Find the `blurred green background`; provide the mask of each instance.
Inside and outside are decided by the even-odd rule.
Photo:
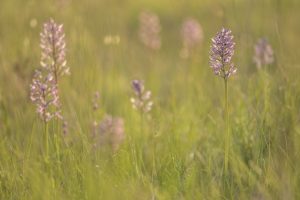
[[[38,1],[34,0],[0,0],[0,195],[0,199],[300,199],[300,83],[299,79],[300,69],[300,38],[300,1],[296,0],[146,0],[87,0],[83,1],[69,0]],[[68,139],[72,145],[64,148],[65,153],[59,163],[52,163],[53,170],[51,175],[44,168],[41,156],[43,128],[29,99],[29,86],[34,70],[39,67],[40,54],[39,37],[44,22],[51,18],[64,25],[67,47],[67,61],[72,75],[63,78],[60,87],[64,115],[69,124]],[[230,176],[223,177],[223,137],[224,133],[223,106],[223,81],[212,73],[208,62],[211,39],[222,27],[231,28],[236,44],[234,59],[239,72],[229,80],[230,129],[232,133],[232,153],[230,159]],[[105,113],[122,117],[125,122],[126,138],[117,153],[91,151],[91,125],[94,120],[101,120]],[[162,46],[158,51],[149,50],[138,40],[139,13],[145,10],[156,13],[160,17]],[[139,131],[141,121],[137,112],[131,108],[130,98],[133,94],[131,90],[131,79],[145,79],[145,87],[152,91],[154,105],[150,117],[144,124],[143,132]],[[194,17],[201,24],[204,34],[203,42],[192,56],[183,60],[179,55],[182,45],[180,33],[181,24],[188,17]],[[274,49],[275,62],[262,71],[257,69],[253,61],[253,46],[259,37],[266,37]],[[95,114],[92,109],[92,100],[95,90],[101,93],[100,111]],[[106,36],[119,36],[119,44],[104,44]]]

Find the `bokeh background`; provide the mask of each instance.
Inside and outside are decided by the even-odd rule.
[[[299,37],[300,1],[296,0],[140,0],[54,0],[50,1],[24,0],[0,0],[0,199],[300,199],[300,175],[300,86]],[[44,131],[29,97],[29,86],[35,69],[39,67],[40,53],[39,41],[43,23],[51,18],[64,25],[67,47],[67,61],[72,75],[63,78],[60,87],[64,114],[69,126],[68,136],[64,136],[71,145],[60,163],[54,163],[52,167],[61,166],[49,175],[44,168],[40,157]],[[224,92],[223,80],[214,75],[209,66],[209,51],[212,37],[223,27],[231,28],[236,44],[234,62],[238,69],[237,74],[229,79],[230,130],[232,134],[232,153],[230,159],[230,176],[223,177],[223,148],[224,122],[223,118]],[[93,121],[102,119],[105,114],[123,117],[126,137],[117,152],[97,151],[93,150],[90,138]],[[150,11],[158,15],[161,25],[161,49],[152,50],[144,46],[138,38],[139,16],[142,11]],[[196,18],[203,28],[203,40],[190,57],[183,59],[180,55],[182,40],[180,33],[182,22],[189,17]],[[138,113],[133,109],[129,99],[133,94],[130,83],[134,79],[143,79],[147,89],[152,91],[153,108],[140,130],[141,121]],[[253,62],[254,45],[260,37],[266,37],[274,50],[275,62],[263,69],[258,69]],[[93,113],[92,100],[95,90],[100,92],[99,111]]]

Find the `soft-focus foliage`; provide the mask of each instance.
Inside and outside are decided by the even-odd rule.
[[[125,138],[124,127],[124,120],[121,118],[116,117],[116,118],[113,117],[109,115],[105,116],[103,120],[96,126],[93,135],[93,139],[95,143],[95,145],[94,143],[95,148],[99,148],[107,146],[107,145],[113,149],[113,151],[117,151],[120,145]]]

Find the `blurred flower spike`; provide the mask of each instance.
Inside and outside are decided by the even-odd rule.
[[[180,54],[182,58],[186,58],[190,56],[192,50],[199,46],[203,40],[203,31],[201,26],[197,20],[193,18],[188,18],[183,22],[181,30],[181,34],[183,45],[181,52],[181,54]]]
[[[143,81],[137,80],[133,80],[132,83],[132,88],[134,92],[135,95],[136,96],[131,98],[131,102],[133,106],[134,109],[138,110],[142,113],[146,113],[150,111],[152,109],[153,103],[151,100],[151,91],[145,91]]]
[[[271,46],[265,38],[260,38],[257,42],[255,46],[254,47],[254,55],[253,60],[257,67],[258,68],[262,68],[262,67],[273,63],[274,61],[274,55],[273,50]]]
[[[160,21],[158,16],[154,13],[146,11],[142,12],[141,11],[139,18],[139,37],[142,43],[147,47],[151,49],[156,50],[160,49],[161,45],[161,36],[160,38],[161,26]]]

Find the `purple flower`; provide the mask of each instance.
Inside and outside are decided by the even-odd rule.
[[[65,74],[69,74],[69,68],[66,64],[65,43],[65,35],[63,29],[63,24],[59,25],[55,23],[51,18],[50,20],[43,25],[43,29],[41,33],[40,32],[41,62],[40,60],[41,69],[36,71],[30,86],[30,93],[31,101],[36,104],[38,114],[46,123],[54,117],[56,117],[62,120],[63,118],[61,114],[61,105],[59,96],[58,85],[58,77]]]
[[[181,34],[183,42],[183,48],[181,52],[182,57],[188,57],[191,50],[201,43],[203,39],[203,31],[201,26],[196,19],[190,18],[188,19],[186,19],[182,25]]]
[[[268,65],[273,63],[274,61],[274,55],[273,50],[271,46],[265,38],[260,38],[254,47],[254,55],[253,59],[257,67],[260,68],[265,65]]]
[[[142,82],[139,80],[133,80],[132,83],[132,87],[134,91],[137,96],[141,96],[144,90],[144,86],[143,82]]]
[[[160,35],[161,27],[159,17],[155,14],[151,12],[147,12],[145,11],[141,13],[139,19],[140,23],[139,32],[139,37],[142,43],[146,46],[151,49],[156,50],[160,49],[161,45],[161,40]]]
[[[56,117],[61,118],[61,114],[59,97],[57,93],[57,85],[53,83],[53,78],[50,76],[43,77],[43,75],[40,70],[36,70],[32,80],[32,82],[30,86],[30,98],[32,102],[36,105],[36,110],[38,114],[43,121],[47,122],[53,118],[54,117]]]
[[[131,102],[133,106],[133,108],[139,110],[143,113],[146,113],[150,111],[152,107],[153,103],[150,99],[151,99],[151,92],[149,91],[144,91],[144,84],[142,81],[138,80],[133,80],[132,83],[132,88],[135,94],[135,97],[131,98]]]
[[[213,70],[216,75],[220,76],[225,79],[228,79],[231,75],[236,73],[237,70],[232,61],[231,61],[234,54],[234,48],[235,44],[233,41],[233,36],[230,29],[221,28],[223,29],[219,32],[217,34],[212,40],[212,44],[210,54],[210,66]]]
[[[40,45],[42,53],[41,54],[41,59],[40,63],[43,68],[50,73],[52,73],[56,84],[58,81],[59,76],[61,76],[65,74],[70,74],[68,65],[67,67],[66,54],[66,49],[65,36],[62,24],[56,24],[52,18],[48,22],[44,23],[42,32],[40,34],[41,39],[40,40]]]

